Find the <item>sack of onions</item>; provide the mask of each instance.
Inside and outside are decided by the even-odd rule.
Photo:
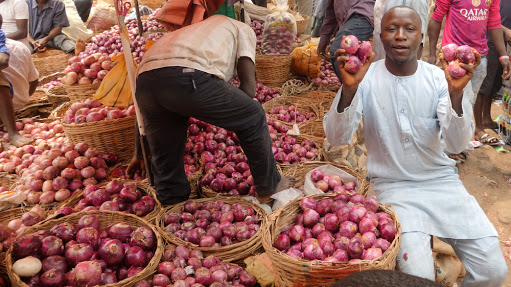
[[[295,284],[305,284],[301,286],[329,286],[337,280],[357,271],[375,269],[384,269],[393,270],[395,266],[397,253],[400,246],[400,224],[395,214],[389,207],[380,205],[377,199],[373,196],[366,198],[360,194],[350,195],[344,192],[336,195],[331,194],[313,195],[295,201],[276,211],[270,219],[268,228],[263,228],[263,245],[272,262],[279,286],[291,286]]]
[[[98,285],[119,286],[131,286],[155,271],[163,253],[163,242],[155,228],[146,221],[135,216],[117,212],[103,211],[92,211],[85,213],[78,213],[52,220],[46,222],[28,229],[16,238],[6,257],[6,265],[10,280],[16,286],[94,286]]]
[[[164,209],[156,219],[157,228],[166,240],[177,245],[185,245],[203,252],[206,256],[213,255],[226,262],[240,262],[261,250],[261,232],[260,228],[266,220],[266,215],[263,209],[243,199],[235,197],[227,197],[220,200],[211,198],[192,200]]]
[[[57,213],[62,213],[67,215],[75,212],[95,210],[115,211],[119,211],[135,215],[149,221],[153,220],[161,210],[161,203],[157,200],[154,189],[146,183],[126,180],[113,180],[108,183],[100,185],[90,185],[84,188],[83,191],[77,193],[64,203]]]
[[[142,281],[137,282],[134,287],[172,286],[176,287],[205,286],[219,287],[224,286],[233,286],[240,287],[244,286],[251,287],[256,285],[256,278],[239,266],[221,261],[220,259],[212,255],[205,257],[200,250],[191,249],[186,246],[169,244],[164,249],[161,261],[158,266],[157,271],[151,276]]]

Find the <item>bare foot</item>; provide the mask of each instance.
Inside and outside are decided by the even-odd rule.
[[[80,38],[76,40],[75,49],[75,56],[77,56],[82,52],[85,50],[85,42],[81,39]]]
[[[9,137],[9,143],[17,147],[20,147],[31,143],[35,141],[34,140],[29,138],[24,137],[17,133]]]
[[[273,191],[264,195],[260,195],[256,193],[256,199],[261,203],[266,203],[270,201],[272,195],[281,191],[289,188],[293,186],[295,182],[295,178],[288,176],[284,176],[273,190]]]
[[[483,124],[484,128],[490,129],[495,130],[493,129],[498,129],[499,127],[499,126],[496,122],[492,121],[488,121],[490,122],[484,122]]]
[[[480,129],[476,129],[474,133],[474,138],[477,142],[478,141],[487,133],[485,131]]]

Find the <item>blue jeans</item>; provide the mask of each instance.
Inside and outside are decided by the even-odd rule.
[[[353,14],[343,26],[339,30],[336,35],[335,39],[332,43],[330,50],[330,59],[337,77],[342,81],[340,75],[338,66],[337,61],[334,55],[336,50],[340,49],[340,45],[342,38],[342,36],[353,35],[357,37],[359,41],[367,41],[372,37],[374,28],[368,20],[363,16],[359,14]]]

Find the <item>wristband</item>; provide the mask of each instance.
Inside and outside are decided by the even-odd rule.
[[[505,59],[509,60],[509,57],[510,56],[507,55],[499,57],[499,61],[503,61],[501,60]]]

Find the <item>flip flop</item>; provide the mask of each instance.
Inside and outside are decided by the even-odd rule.
[[[447,154],[449,158],[455,161],[457,163],[455,164],[460,164],[465,162],[465,159],[460,158],[458,154]]]
[[[497,138],[496,137],[492,137],[488,134],[486,133],[478,140],[483,144],[487,144],[491,146],[495,146],[499,145],[499,142]]]

